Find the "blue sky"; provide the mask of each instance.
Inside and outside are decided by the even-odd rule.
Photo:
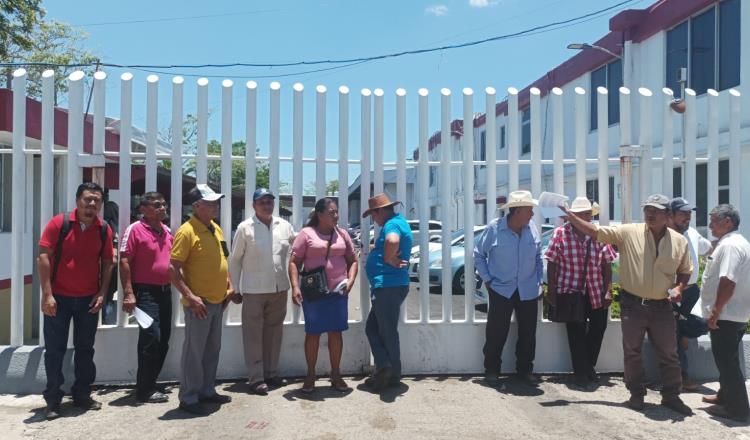
[[[308,60],[359,57],[477,40],[579,16],[615,4],[617,0],[493,0],[255,1],[131,0],[124,2],[46,0],[47,18],[64,21],[80,27],[90,34],[85,46],[108,62],[123,64],[185,64],[247,62],[275,63]],[[298,81],[305,85],[304,138],[306,156],[312,156],[315,148],[315,85],[322,84],[328,87],[328,156],[333,158],[338,150],[338,86],[350,87],[350,158],[359,159],[359,93],[362,88],[382,88],[385,92],[385,161],[395,160],[395,90],[400,87],[407,89],[407,156],[417,145],[417,91],[421,86],[430,90],[430,134],[439,128],[439,93],[442,86],[453,90],[452,117],[461,117],[461,88],[469,87],[475,90],[475,112],[484,110],[483,88],[494,86],[501,100],[510,86],[522,88],[574,54],[565,48],[569,42],[593,42],[608,32],[608,21],[618,10],[586,22],[545,33],[459,49],[376,61],[337,70],[280,78],[282,86],[281,155],[291,154],[291,86]],[[159,130],[167,128],[171,117],[171,77],[176,74],[216,75],[235,80],[233,131],[235,140],[244,139],[244,84],[248,79],[258,78],[259,90],[258,142],[264,155],[268,148],[268,86],[274,79],[257,77],[303,71],[309,67],[281,68],[179,69],[160,75]],[[209,78],[209,106],[214,112],[209,122],[209,138],[220,138],[221,78]],[[147,72],[131,70],[134,75],[134,124],[145,128],[145,96]],[[107,116],[119,117],[119,76],[124,70],[110,68],[107,91]],[[195,77],[186,76],[185,112],[195,113]],[[635,1],[625,8],[642,8],[652,2]],[[282,166],[282,180],[290,180],[290,167]],[[314,178],[313,167],[305,167],[305,181]],[[336,167],[328,167],[328,180],[335,178]],[[357,167],[350,168],[351,179],[360,173]],[[222,14],[218,16],[185,19],[181,18]]]

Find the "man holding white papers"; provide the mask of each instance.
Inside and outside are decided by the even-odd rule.
[[[170,256],[173,240],[170,230],[162,223],[166,216],[166,202],[159,192],[147,192],[142,198],[139,208],[144,217],[129,226],[123,235],[120,251],[120,275],[124,293],[122,310],[129,313],[146,314],[145,320],[139,319],[139,337],[137,349],[138,365],[135,398],[141,402],[159,403],[168,401],[167,396],[155,385],[168,351],[172,317],[172,306],[169,270]],[[149,316],[152,320],[151,324],[146,326]]]

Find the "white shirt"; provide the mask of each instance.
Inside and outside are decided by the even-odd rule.
[[[712,247],[711,242],[702,236],[696,229],[689,227],[685,233],[683,234],[688,241],[690,254],[692,262],[693,268],[688,284],[689,285],[697,283],[698,279],[699,265],[698,256],[706,256],[711,251]]]
[[[270,228],[263,223],[255,215],[240,223],[235,235],[229,259],[229,271],[231,280],[236,291],[243,294],[255,294],[279,292],[288,290],[290,286],[288,275],[288,262],[295,236],[294,230],[289,222],[278,217],[272,217]]]
[[[715,303],[720,278],[725,277],[735,283],[734,293],[723,309],[718,319],[744,323],[750,319],[750,243],[738,232],[734,231],[722,237],[713,253],[708,259],[703,275],[703,281],[701,294],[702,304],[702,314],[704,318],[708,318]]]

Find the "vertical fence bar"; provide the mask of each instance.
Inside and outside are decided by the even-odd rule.
[[[10,321],[10,346],[22,346],[24,342],[24,292],[25,288],[24,277],[24,251],[25,209],[24,210],[25,198],[21,196],[26,193],[26,160],[24,151],[26,147],[26,84],[27,74],[26,70],[21,68],[14,71],[12,81],[13,98],[12,171],[12,190],[13,194],[11,206],[11,292]]]
[[[587,151],[586,144],[587,136],[586,123],[587,107],[586,92],[581,86],[574,89],[575,94],[574,107],[575,129],[575,140],[576,162],[575,172],[576,174],[576,197],[581,196],[586,196],[586,186],[587,166],[585,161],[587,157]]]
[[[417,190],[419,206],[418,210],[420,231],[428,230],[429,210],[429,177],[430,173],[429,158],[428,113],[428,90],[421,87],[418,91],[419,99],[419,125],[418,129],[419,143],[419,178]],[[429,323],[430,311],[429,274],[428,270],[429,258],[429,237],[425,234],[420,234],[420,258],[418,263],[420,302],[420,323]]]
[[[269,133],[269,183],[270,189],[273,194],[278,194],[280,185],[279,175],[280,167],[279,154],[280,156],[280,92],[281,84],[273,81],[270,85],[270,102],[269,106],[270,110]],[[275,203],[274,215],[278,216],[279,212],[279,203]],[[302,181],[294,182],[293,185],[302,185]]]
[[[476,289],[475,276],[475,268],[473,255],[474,243],[474,226],[475,222],[474,215],[475,206],[474,193],[474,153],[473,96],[473,90],[469,88],[463,88],[463,132],[462,141],[463,145],[464,177],[464,243],[465,247],[464,276],[464,292],[465,322],[474,323],[474,294]],[[443,242],[444,247],[450,247],[450,242]]]
[[[530,140],[531,144],[530,148],[531,162],[531,191],[534,197],[538,197],[541,192],[542,184],[541,147],[541,113],[540,109],[541,91],[535,87],[530,88]],[[534,221],[537,228],[537,231],[541,233],[541,226],[544,220],[539,209],[534,209]]]
[[[207,168],[208,121],[209,114],[208,105],[208,88],[209,80],[206,78],[199,78],[197,81],[197,134],[196,181],[198,183],[208,183]]]
[[[183,187],[182,183],[183,167],[182,151],[183,139],[183,97],[184,77],[177,76],[172,79],[172,103],[171,126],[172,137],[171,142],[171,157],[172,167],[170,177],[171,177],[170,212],[170,227],[173,235],[181,225],[182,213],[182,197]],[[182,313],[182,308],[179,301],[180,296],[176,287],[172,286],[172,303],[174,312],[172,326],[176,327],[180,321]]]
[[[384,91],[378,87],[374,92],[374,160],[373,165],[374,179],[374,193],[384,193],[384,169],[383,165],[384,131],[383,113],[384,99]],[[376,232],[380,229],[376,226]]]
[[[145,192],[157,191],[157,157],[156,152],[158,128],[158,86],[159,76],[150,74],[147,78],[147,103],[146,142],[145,181]]]
[[[697,122],[696,99],[696,94],[694,90],[686,88],[685,93],[686,110],[684,114],[684,129],[683,152],[685,161],[684,186],[683,196],[691,203],[696,203],[696,141],[697,133],[696,126]],[[691,226],[695,227],[696,223],[695,215],[691,217]]]
[[[484,224],[488,224],[495,217],[497,207],[496,203],[497,199],[496,191],[497,185],[497,162],[497,143],[496,120],[496,90],[492,87],[485,87],[485,133],[486,159],[487,163],[486,168],[486,219]]]
[[[597,95],[597,124],[598,164],[598,202],[600,206],[599,217],[599,221],[601,225],[608,225],[610,216],[609,207],[609,200],[612,195],[609,194],[609,154],[608,135],[609,131],[608,114],[608,90],[603,87],[598,87],[596,91]]]
[[[222,99],[221,103],[222,107],[221,134],[221,192],[226,195],[221,201],[221,225],[225,240],[229,246],[231,246],[232,234],[232,142],[232,102],[233,82],[228,79],[222,80]],[[229,319],[229,313],[225,318]]]
[[[338,128],[339,140],[339,161],[338,172],[339,188],[338,192],[339,218],[339,222],[343,227],[348,228],[351,223],[349,219],[349,205],[348,201],[349,197],[349,88],[345,86],[339,86],[339,124]]]
[[[102,71],[98,71],[94,73],[93,92],[93,138],[92,151],[94,155],[100,155],[104,153],[105,147],[105,105],[106,83],[106,73]],[[50,175],[42,173],[42,177]]]
[[[707,151],[708,155],[707,172],[707,194],[706,225],[708,225],[708,212],[719,203],[718,196],[719,188],[719,172],[718,168],[719,160],[719,95],[716,90],[710,89],[707,92],[708,106],[707,105],[708,112],[707,116],[708,122],[708,142]],[[689,201],[694,204],[697,201]]]
[[[624,156],[621,151],[620,165],[621,195],[621,223],[629,223],[632,221],[632,165],[631,158]],[[631,127],[630,123],[631,119],[630,106],[630,90],[625,87],[619,87],[620,99],[620,147],[629,147],[631,144]]]
[[[45,70],[42,74],[42,122],[41,145],[41,176],[48,176],[41,179],[40,196],[41,201],[40,208],[40,225],[44,225],[54,216],[54,195],[55,191],[53,146],[54,142],[54,70]],[[44,346],[44,316],[41,312],[39,315],[39,346]],[[40,288],[40,296],[42,292]]]
[[[327,187],[326,176],[326,87],[319,84],[316,88],[316,186],[316,198],[321,198],[327,195],[326,192]]]
[[[293,161],[292,196],[292,224],[296,231],[300,231],[304,223],[303,202],[303,158],[304,154],[303,139],[303,132],[304,122],[303,113],[304,85],[296,82],[293,86],[293,131],[292,135]],[[300,307],[292,307],[290,302],[287,307],[291,307],[292,315],[292,321],[298,325],[301,321]]]
[[[121,122],[119,144],[119,183],[118,187],[120,196],[119,201],[119,208],[118,223],[121,227],[125,227],[130,224],[131,193],[131,173],[132,169],[131,148],[132,120],[132,86],[133,74],[126,72],[121,75],[120,120]],[[119,306],[117,309],[117,325],[120,327],[124,326],[126,315]],[[181,140],[182,124],[181,124],[175,136]]]
[[[557,87],[553,87],[550,99],[552,99],[553,115],[553,184],[554,192],[560,194],[564,194],[564,121],[563,98],[563,90]],[[557,218],[554,223],[558,226],[562,225],[562,218]]]
[[[246,139],[245,162],[245,203],[244,218],[248,218],[253,214],[252,200],[252,196],[256,188],[256,171],[257,167],[256,162],[257,136],[257,83],[254,81],[247,81],[246,86],[246,116],[245,125]]]
[[[508,162],[508,172],[507,195],[519,188],[519,166],[518,162],[519,156],[520,128],[518,102],[518,89],[511,87],[508,90],[508,150],[507,154]]]
[[[396,199],[403,203],[403,214],[405,218],[409,218],[411,204],[406,195],[406,170],[405,166],[406,154],[405,110],[406,98],[406,90],[402,88],[396,89],[396,190]],[[400,310],[400,318],[402,322],[406,322],[407,314],[407,302],[404,302]],[[410,260],[412,256],[401,256],[406,260]]]
[[[67,193],[65,198],[67,201],[67,211],[71,211],[75,206],[75,193],[78,186],[82,181],[82,174],[78,164],[78,155],[83,152],[83,82],[85,74],[81,71],[75,71],[69,75],[68,80],[69,88],[68,97],[69,101],[68,124],[68,145],[67,168]]]
[[[729,200],[731,204],[741,212],[742,201],[741,180],[740,173],[742,157],[740,147],[741,125],[741,116],[740,111],[741,95],[739,90],[735,89],[729,90],[730,104],[729,131],[729,175],[730,189]],[[743,224],[742,231],[744,235],[747,229]]]
[[[639,143],[642,147],[639,168],[641,178],[639,183],[640,201],[645,201],[652,191],[652,120],[652,92],[648,89],[642,87],[638,89],[640,104],[640,124]]]
[[[673,117],[670,105],[673,100],[673,91],[668,88],[662,88],[663,97],[662,113],[662,184],[661,193],[667,195],[673,195],[673,161],[674,155],[673,134]]]
[[[441,215],[443,219],[442,236],[442,269],[441,273],[442,297],[442,322],[452,322],[452,276],[450,264],[451,260],[451,247],[449,246],[452,214],[451,203],[454,197],[452,185],[451,172],[452,151],[451,110],[450,105],[451,91],[444,87],[441,91],[441,140],[440,147],[441,151],[440,180],[440,195]]]
[[[371,118],[372,114],[371,109],[371,90],[365,88],[361,90],[361,119],[360,123],[361,131],[360,192],[360,215],[368,208],[368,200],[371,196],[370,162],[371,156]],[[370,232],[370,217],[361,219],[361,256],[360,261],[366,262],[369,254]],[[365,321],[370,309],[370,296],[368,280],[366,276],[360,276],[360,289],[362,320]]]

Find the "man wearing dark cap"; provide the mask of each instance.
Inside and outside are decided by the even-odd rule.
[[[682,234],[687,240],[692,264],[694,269],[687,284],[687,288],[682,292],[682,300],[679,305],[675,304],[675,309],[678,314],[677,329],[677,347],[682,373],[682,388],[686,391],[695,391],[699,385],[690,379],[688,373],[688,358],[686,353],[690,338],[694,338],[706,333],[708,329],[704,321],[700,316],[700,307],[698,303],[700,296],[700,289],[697,284],[699,263],[699,258],[709,255],[712,250],[711,242],[705,238],[696,230],[690,226],[692,212],[696,210],[695,206],[691,204],[684,198],[678,197],[670,200],[670,212],[669,227]]]
[[[270,387],[277,387],[283,384],[278,374],[278,367],[282,338],[283,322],[286,315],[287,296],[290,285],[287,269],[290,252],[295,236],[292,225],[282,218],[273,216],[275,197],[267,188],[258,188],[253,195],[253,203],[254,215],[239,224],[235,235],[229,260],[229,271],[232,282],[242,300],[242,323],[244,358],[248,372],[248,382],[252,393],[266,395]]]
[[[179,393],[180,409],[195,414],[204,415],[209,412],[201,403],[228,403],[232,398],[215,392],[215,381],[221,345],[222,320],[223,312],[228,300],[234,300],[235,296],[228,274],[227,257],[229,253],[221,228],[213,220],[218,216],[220,199],[225,195],[216,193],[207,184],[199,184],[189,192],[187,201],[193,204],[193,216],[175,232],[171,253],[170,272],[172,283],[181,294],[185,318],[185,331],[181,365],[180,389]]]
[[[632,396],[626,403],[629,408],[640,411],[644,409],[645,377],[641,353],[644,337],[647,332],[658,361],[662,384],[662,405],[684,415],[692,415],[692,410],[683,403],[679,396],[682,381],[675,336],[676,326],[671,302],[679,303],[693,269],[689,254],[687,240],[679,233],[667,227],[670,199],[660,194],[648,196],[643,207],[645,223],[626,224],[618,226],[598,226],[579,218],[565,206],[561,207],[566,212],[568,221],[578,230],[602,242],[616,245],[620,253],[620,283],[622,288],[620,295],[625,383]]]

